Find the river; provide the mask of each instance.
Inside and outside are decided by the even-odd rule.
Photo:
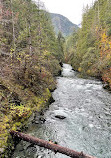
[[[36,137],[46,140],[56,142],[60,145],[72,149],[76,150],[80,152],[82,151],[89,155],[95,156],[98,158],[111,158],[111,94],[102,88],[102,84],[101,81],[94,79],[87,79],[79,78],[77,72],[73,71],[71,66],[65,63],[63,66],[62,76],[57,78],[57,88],[52,94],[55,102],[50,105],[48,110],[45,112],[44,117],[46,119],[45,123],[39,124],[32,123],[29,127],[27,133]],[[17,146],[11,158],[67,158],[69,157],[62,154],[55,153],[47,149],[41,147],[35,146],[23,141],[21,141]],[[60,115],[65,117],[65,119],[60,119],[55,116]]]

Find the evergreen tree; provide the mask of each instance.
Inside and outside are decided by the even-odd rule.
[[[73,48],[71,44],[69,48],[68,47],[69,53],[69,54],[73,52],[73,55],[71,59],[70,57],[70,60],[75,70],[79,70],[82,74],[102,77],[102,79],[110,85],[111,88],[111,19],[111,5],[110,0],[98,0],[90,7],[88,6],[84,9],[82,23],[82,27],[78,32],[78,37],[76,41],[74,41],[73,46],[77,46]],[[72,42],[73,42],[73,38],[70,38]],[[72,35],[75,39],[77,38]]]

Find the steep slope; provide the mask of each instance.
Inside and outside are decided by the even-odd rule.
[[[70,60],[72,65],[74,69],[80,71],[82,75],[86,75],[95,76],[101,78],[105,83],[105,88],[109,88],[109,86],[111,90],[111,1],[101,0],[97,0],[99,1],[95,1],[94,5],[90,8],[86,8],[86,9],[83,14],[82,25],[82,26],[79,31],[72,34],[72,35],[67,43],[67,58],[65,59],[70,59],[68,58],[69,56],[71,60]]]
[[[70,35],[73,31],[74,29],[77,30],[78,28],[79,27],[75,24],[74,24],[70,21],[69,20],[69,19],[59,14],[51,13],[50,13],[52,21],[56,34],[58,34],[59,30],[64,36],[66,36]]]
[[[2,5],[2,9],[0,9],[0,157],[2,158],[6,157],[10,157],[10,153],[13,146],[10,136],[9,131],[17,129],[23,127],[26,121],[34,111],[39,111],[47,104],[51,96],[50,90],[52,91],[55,87],[56,82],[53,76],[58,75],[58,72],[60,72],[61,68],[59,64],[59,59],[61,62],[61,56],[63,56],[60,47],[61,46],[56,37],[52,25],[49,15],[45,10],[40,10],[38,5],[31,0],[19,0],[13,1],[5,0],[7,1],[0,0],[0,8]]]

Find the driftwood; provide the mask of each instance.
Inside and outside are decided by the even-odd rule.
[[[58,152],[64,154],[73,158],[96,158],[92,156],[89,156],[85,154],[82,152],[81,153],[67,148],[63,147],[60,146],[51,142],[46,141],[38,138],[36,138],[27,134],[25,134],[20,132],[14,131],[9,132],[14,136],[20,138],[25,141],[32,143],[41,147],[43,147],[51,150],[55,152],[55,153]]]

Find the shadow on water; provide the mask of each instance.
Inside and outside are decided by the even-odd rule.
[[[67,64],[63,65],[62,77],[57,77],[57,89],[53,93],[53,97],[55,102],[50,105],[48,110],[45,112],[44,117],[46,121],[44,123],[38,124],[34,123],[29,126],[27,133],[39,138],[46,140],[50,140],[57,143],[62,146],[70,148],[78,151],[82,151],[87,154],[95,156],[99,158],[111,158],[111,94],[106,91],[102,88],[102,84],[100,81],[88,79],[82,79],[77,77],[77,73],[73,71],[71,66]],[[17,146],[13,154],[12,158],[67,158],[69,157],[58,153],[55,154],[54,152],[48,150],[34,145],[23,141],[21,141]]]

